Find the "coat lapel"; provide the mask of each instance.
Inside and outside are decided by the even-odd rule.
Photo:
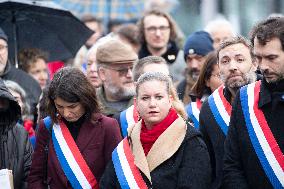
[[[147,156],[147,160],[150,172],[151,172],[158,166],[171,157],[179,148],[184,139],[186,132],[186,124],[184,120],[180,117],[174,121],[160,136],[155,142],[149,152]]]
[[[135,165],[139,168],[139,170],[143,172],[144,174],[148,179],[151,183],[151,178],[149,169],[147,161],[142,145],[140,141],[141,122],[140,120],[134,127],[133,127],[131,132],[130,133],[130,139],[132,150],[132,152],[134,156],[134,161]]]

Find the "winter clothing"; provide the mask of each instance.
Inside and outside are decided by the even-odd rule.
[[[98,182],[108,162],[111,158],[111,154],[113,150],[121,140],[121,137],[118,125],[116,121],[101,114],[93,114],[91,119],[87,117],[79,129],[72,130],[71,134],[75,141],[84,159]],[[50,131],[44,126],[43,121],[41,121],[37,135],[37,141],[33,158],[31,172],[29,178],[29,189],[37,189],[46,188],[46,185],[44,184],[46,172],[47,171],[47,181],[51,189],[73,188],[66,177],[60,164],[57,157],[50,134]],[[46,153],[44,150],[47,144],[49,140],[48,159],[47,161]],[[46,162],[47,164],[47,170],[46,169]]]
[[[240,94],[238,93],[233,104],[232,114],[228,134],[225,143],[224,166],[223,188],[233,189],[236,188],[240,189],[249,188],[253,189],[258,188],[272,189],[273,188],[264,171],[257,156],[250,139],[244,118],[243,112],[241,107]],[[278,144],[283,154],[284,151],[284,139],[283,135],[284,131],[283,123],[284,119],[284,102],[283,98],[284,90],[284,82],[283,80],[275,84],[269,84],[264,80],[262,80],[259,99],[258,106],[263,112],[268,125]]]
[[[195,54],[203,56],[205,56],[210,52],[214,50],[213,45],[213,40],[210,36],[210,34],[204,31],[198,31],[188,36],[188,37],[185,43],[184,48],[184,58],[186,61],[186,57],[191,54]]]
[[[163,57],[167,62],[169,67],[170,73],[170,74],[173,78],[173,80],[174,82],[179,81],[184,77],[184,71],[186,67],[186,65],[183,58],[183,51],[178,48],[175,42],[170,41],[168,44],[167,49],[167,51],[162,55],[160,56]],[[152,55],[148,49],[147,48],[147,44],[144,43],[141,47],[139,53],[139,59]]]
[[[30,169],[33,150],[31,145],[29,141],[28,134],[23,127],[17,124],[18,119],[21,117],[21,109],[17,102],[12,95],[8,90],[0,78],[0,98],[3,98],[9,100],[9,105],[8,110],[1,111],[0,116],[0,169],[6,169],[12,170],[13,174],[14,188],[17,189],[23,189],[27,188],[26,182]]]
[[[191,89],[193,86],[195,82],[191,76],[188,75],[190,74],[186,74],[186,78],[181,81],[177,86],[177,91],[179,99],[186,105],[187,104],[191,102],[190,93],[191,95]]]
[[[41,93],[41,89],[37,81],[33,78],[23,71],[14,67],[10,62],[7,62],[4,72],[0,77],[5,80],[11,80],[17,83],[24,89],[27,94],[27,101],[29,104],[31,108],[31,112],[34,113],[36,109],[36,106],[38,102]]]
[[[208,188],[210,181],[210,174],[211,170],[209,160],[208,152],[204,143],[201,138],[200,133],[190,126],[187,126],[184,120],[180,116],[163,132],[153,145],[147,156],[146,157],[140,140],[141,128],[141,121],[135,124],[129,131],[129,140],[131,149],[134,156],[134,161],[149,189],[150,188],[160,189],[171,188],[182,188],[199,189]],[[105,171],[100,182],[100,189],[117,189],[121,188],[117,179],[114,167],[113,162],[110,162]]]
[[[119,114],[119,113],[127,108],[133,104],[133,99],[131,98],[132,99],[116,102],[110,102],[106,100],[104,91],[103,87],[100,87],[97,91],[97,96],[98,100],[100,103],[102,107],[102,110],[103,114],[109,117],[113,117],[116,114],[120,115]]]
[[[223,161],[224,149],[224,142],[226,137],[220,126],[218,124],[216,120],[210,107],[207,99],[202,105],[200,112],[199,119],[199,129],[203,136],[203,138],[207,146],[209,152],[212,170],[212,184],[211,188],[214,189],[220,188],[222,180]],[[224,96],[228,102],[230,102],[231,96],[231,94],[228,88],[224,88],[223,91]]]
[[[123,64],[132,63],[138,59],[137,55],[132,48],[119,40],[117,40],[113,39],[113,40],[108,41],[99,46],[96,53],[96,59],[99,65],[100,64],[105,64],[109,65],[114,64]]]

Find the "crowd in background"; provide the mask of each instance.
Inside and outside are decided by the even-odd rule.
[[[84,15],[80,21],[95,32],[78,51],[73,60],[59,60],[55,63],[48,63],[48,54],[40,49],[33,48],[23,49],[18,53],[18,69],[8,60],[7,35],[0,29],[0,168],[13,170],[14,188],[112,188],[284,188],[284,142],[282,121],[284,92],[282,88],[284,75],[284,18],[280,15],[269,17],[252,27],[250,40],[233,31],[232,25],[225,19],[214,20],[205,27],[191,34],[182,40],[182,33],[175,21],[168,13],[157,9],[151,9],[146,11],[137,23],[128,23],[110,27],[106,33],[101,20],[91,15]]]

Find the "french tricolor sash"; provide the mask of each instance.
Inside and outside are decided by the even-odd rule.
[[[200,99],[199,100],[197,97],[196,102],[192,102],[187,105],[186,108],[187,113],[189,117],[193,122],[195,128],[199,129],[199,116],[202,103]]]
[[[223,93],[224,87],[225,86],[221,86],[213,92],[208,98],[208,100],[209,106],[214,117],[217,123],[220,127],[224,134],[227,135],[228,127],[229,125],[232,108],[231,104],[227,101]]]
[[[240,93],[241,105],[249,135],[251,141],[255,151],[266,174],[274,188],[284,188],[284,156],[281,150],[268,125],[264,115],[262,111],[258,107],[259,96],[261,83],[262,82],[258,81],[247,86],[241,88]]]
[[[83,157],[78,148],[66,125],[62,122],[61,121],[59,125],[54,123],[52,130],[52,139],[54,147],[57,157],[64,172],[67,178],[71,184],[73,188],[80,189],[88,189],[99,188],[98,184],[94,176]]]
[[[127,138],[124,138],[118,145],[114,151],[112,153],[112,159],[117,177],[119,182],[122,189],[146,189],[148,188],[145,182],[142,177],[140,172],[136,165],[134,163],[134,157],[131,151]]]
[[[120,113],[120,123],[122,132],[122,136],[125,137],[127,136],[127,128],[132,125],[133,125],[138,122],[138,118],[139,118],[138,114],[135,103],[134,105],[131,106],[125,110]]]

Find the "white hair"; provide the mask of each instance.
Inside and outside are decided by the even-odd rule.
[[[223,18],[218,18],[216,19],[215,19],[211,21],[205,26],[204,30],[209,33],[211,34],[214,31],[218,30],[219,28],[223,28],[225,27],[231,30],[234,35],[235,35],[235,32],[232,25],[227,19]]]

